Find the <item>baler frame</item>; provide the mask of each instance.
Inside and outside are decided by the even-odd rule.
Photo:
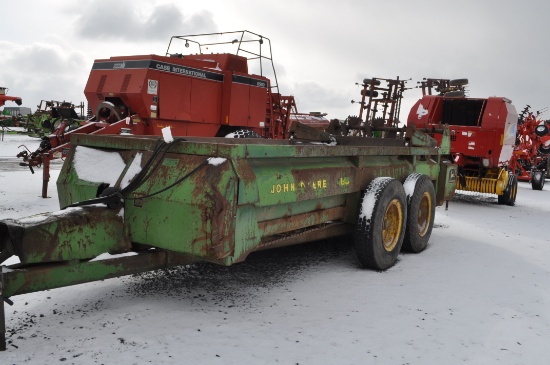
[[[276,82],[267,81],[266,103],[265,108],[265,120],[262,127],[257,129],[252,132],[265,138],[280,139],[288,138],[291,116],[299,115],[294,97],[280,94],[272,53],[270,38],[246,30],[219,33],[211,33],[177,36],[172,36],[167,47],[166,56],[172,58],[186,58],[182,53],[173,53],[173,49],[178,46],[178,42],[185,42],[183,47],[188,48],[190,44],[198,48],[199,54],[203,54],[208,57],[204,52],[212,47],[231,48],[230,54],[234,55],[247,54],[246,61],[257,65],[261,77],[272,74],[272,79]],[[107,97],[95,106],[95,113],[93,117],[79,122],[80,128],[69,130],[72,118],[66,118],[52,130],[52,134],[47,137],[43,137],[43,141],[36,151],[22,151],[16,156],[24,159],[21,165],[29,167],[32,173],[34,167],[43,167],[42,198],[48,198],[47,192],[50,177],[49,170],[51,160],[65,157],[70,145],[71,133],[120,134],[123,129],[139,135],[154,134],[160,135],[160,129],[146,131],[144,126],[150,126],[154,124],[166,124],[177,128],[182,123],[178,120],[166,120],[154,118],[152,113],[150,118],[142,115],[128,107],[120,105],[118,99]],[[59,107],[62,103],[54,101],[44,101],[40,104],[49,116],[53,107]],[[238,130],[239,128],[222,124],[218,133],[223,131]],[[172,132],[175,136],[190,135],[178,129]],[[227,38],[230,40],[216,41],[202,41],[220,37]],[[233,70],[222,76],[230,79]],[[224,92],[230,95],[232,88],[228,88]],[[257,50],[252,50],[248,45],[257,46]],[[237,58],[234,58],[233,67],[235,67]],[[270,67],[263,67],[267,61]],[[215,135],[203,135],[211,138]],[[96,91],[91,94],[96,95]]]
[[[468,79],[438,79],[426,78],[419,83],[422,90],[422,97],[412,108],[408,117],[408,125],[413,125],[439,139],[438,134],[435,130],[442,124],[449,124],[451,131],[451,152],[454,161],[458,166],[457,190],[493,194],[497,195],[499,204],[514,205],[517,191],[517,179],[513,171],[507,167],[512,154],[516,135],[517,113],[510,100],[503,97],[473,98],[465,97]]]

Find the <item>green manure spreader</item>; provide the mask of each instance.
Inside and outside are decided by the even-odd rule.
[[[20,263],[0,266],[0,347],[6,349],[4,302],[10,304],[12,296],[202,261],[228,266],[243,261],[250,252],[339,236],[353,239],[360,267],[383,271],[394,264],[401,249],[419,253],[426,248],[434,222],[435,207],[452,198],[456,182],[456,166],[449,159],[449,136],[447,128],[440,146],[428,135],[410,128],[402,136],[391,138],[332,137],[329,143],[296,138],[288,140],[207,138],[190,137],[177,138],[168,143],[159,137],[73,134],[71,146],[57,182],[61,210],[20,219],[0,220],[0,265],[16,255]]]

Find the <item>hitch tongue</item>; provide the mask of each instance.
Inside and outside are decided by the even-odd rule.
[[[105,252],[115,253],[128,252],[131,248],[130,238],[125,232],[123,219],[119,214],[120,209],[112,210],[102,206],[85,206],[87,207],[71,208],[61,211],[41,214],[16,220],[8,219],[0,221],[0,259],[6,259],[13,255],[17,255],[22,265],[37,264],[75,260],[91,259]]]

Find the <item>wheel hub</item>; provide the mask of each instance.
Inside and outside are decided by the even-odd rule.
[[[431,222],[431,216],[430,212],[432,211],[432,200],[430,194],[425,191],[420,200],[417,223],[418,233],[420,237],[423,237],[427,232]]]
[[[399,240],[400,234],[402,229],[403,219],[403,209],[398,199],[393,199],[388,206],[384,215],[382,236],[384,248],[386,251],[391,252],[396,246]]]

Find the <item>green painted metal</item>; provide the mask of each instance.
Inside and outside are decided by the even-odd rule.
[[[4,289],[2,295],[7,298],[12,296],[61,287],[116,277],[123,275],[128,275],[150,270],[172,267],[178,265],[188,264],[194,262],[193,258],[158,250],[152,250],[129,256],[114,257],[96,261],[79,262],[55,263],[38,266],[31,266],[22,268],[4,269],[3,276]]]
[[[448,182],[456,166],[442,158],[449,145],[447,132],[441,148],[435,147],[431,138],[414,133],[411,139],[387,141],[365,138],[358,144],[323,145],[296,141],[238,140],[218,138],[188,138],[174,141],[162,156],[153,152],[161,145],[157,137],[129,137],[90,135],[72,135],[72,146],[57,182],[61,207],[96,198],[107,185],[101,176],[116,174],[110,185],[121,188],[122,206],[108,210],[103,204],[73,209],[68,213],[55,213],[38,222],[9,220],[0,225],[0,247],[2,254],[16,254],[21,258],[22,268],[33,263],[69,265],[65,269],[51,268],[37,276],[35,271],[13,271],[6,274],[4,296],[20,294],[21,283],[25,282],[27,292],[68,285],[73,282],[64,277],[63,270],[81,270],[79,260],[87,260],[104,252],[117,253],[151,247],[198,260],[227,265],[242,261],[251,251],[351,232],[357,219],[360,193],[376,177],[391,176],[402,182],[413,172],[426,174],[435,184],[439,205],[454,194],[454,183]],[[102,163],[108,170],[110,156],[119,161],[118,171],[99,171],[94,178],[85,174],[87,161],[82,161],[83,150],[90,149],[105,152]],[[129,269],[116,266],[106,268],[93,264],[78,272],[78,282],[94,280],[100,277],[122,275]],[[142,169],[150,158],[155,163],[142,184],[129,190],[125,189],[132,165],[138,163]]]
[[[21,263],[10,267],[0,266],[0,347],[5,346],[3,299],[15,295],[92,281],[196,261],[208,261],[227,266],[243,260],[253,251],[353,233],[359,209],[360,194],[375,177],[391,176],[402,182],[412,173],[425,174],[433,181],[439,206],[454,195],[456,168],[446,157],[451,146],[447,129],[439,148],[431,137],[412,131],[406,139],[352,138],[339,137],[335,146],[304,142],[254,139],[193,138],[177,139],[167,146],[156,137],[130,137],[74,134],[71,139],[71,148],[57,182],[60,207],[65,208],[80,202],[92,204],[22,219],[0,221],[0,263],[12,255],[19,256]],[[90,260],[104,253],[127,253],[136,255],[98,261]],[[90,162],[89,151],[98,158]]]
[[[90,259],[106,252],[116,253],[129,251],[132,247],[128,236],[124,234],[123,218],[118,211],[111,210],[96,206],[88,206],[80,208],[72,208],[65,211],[41,214],[17,220],[9,219],[0,222],[0,233],[4,240],[9,240],[11,253],[19,257],[21,264],[25,265],[76,260]]]

